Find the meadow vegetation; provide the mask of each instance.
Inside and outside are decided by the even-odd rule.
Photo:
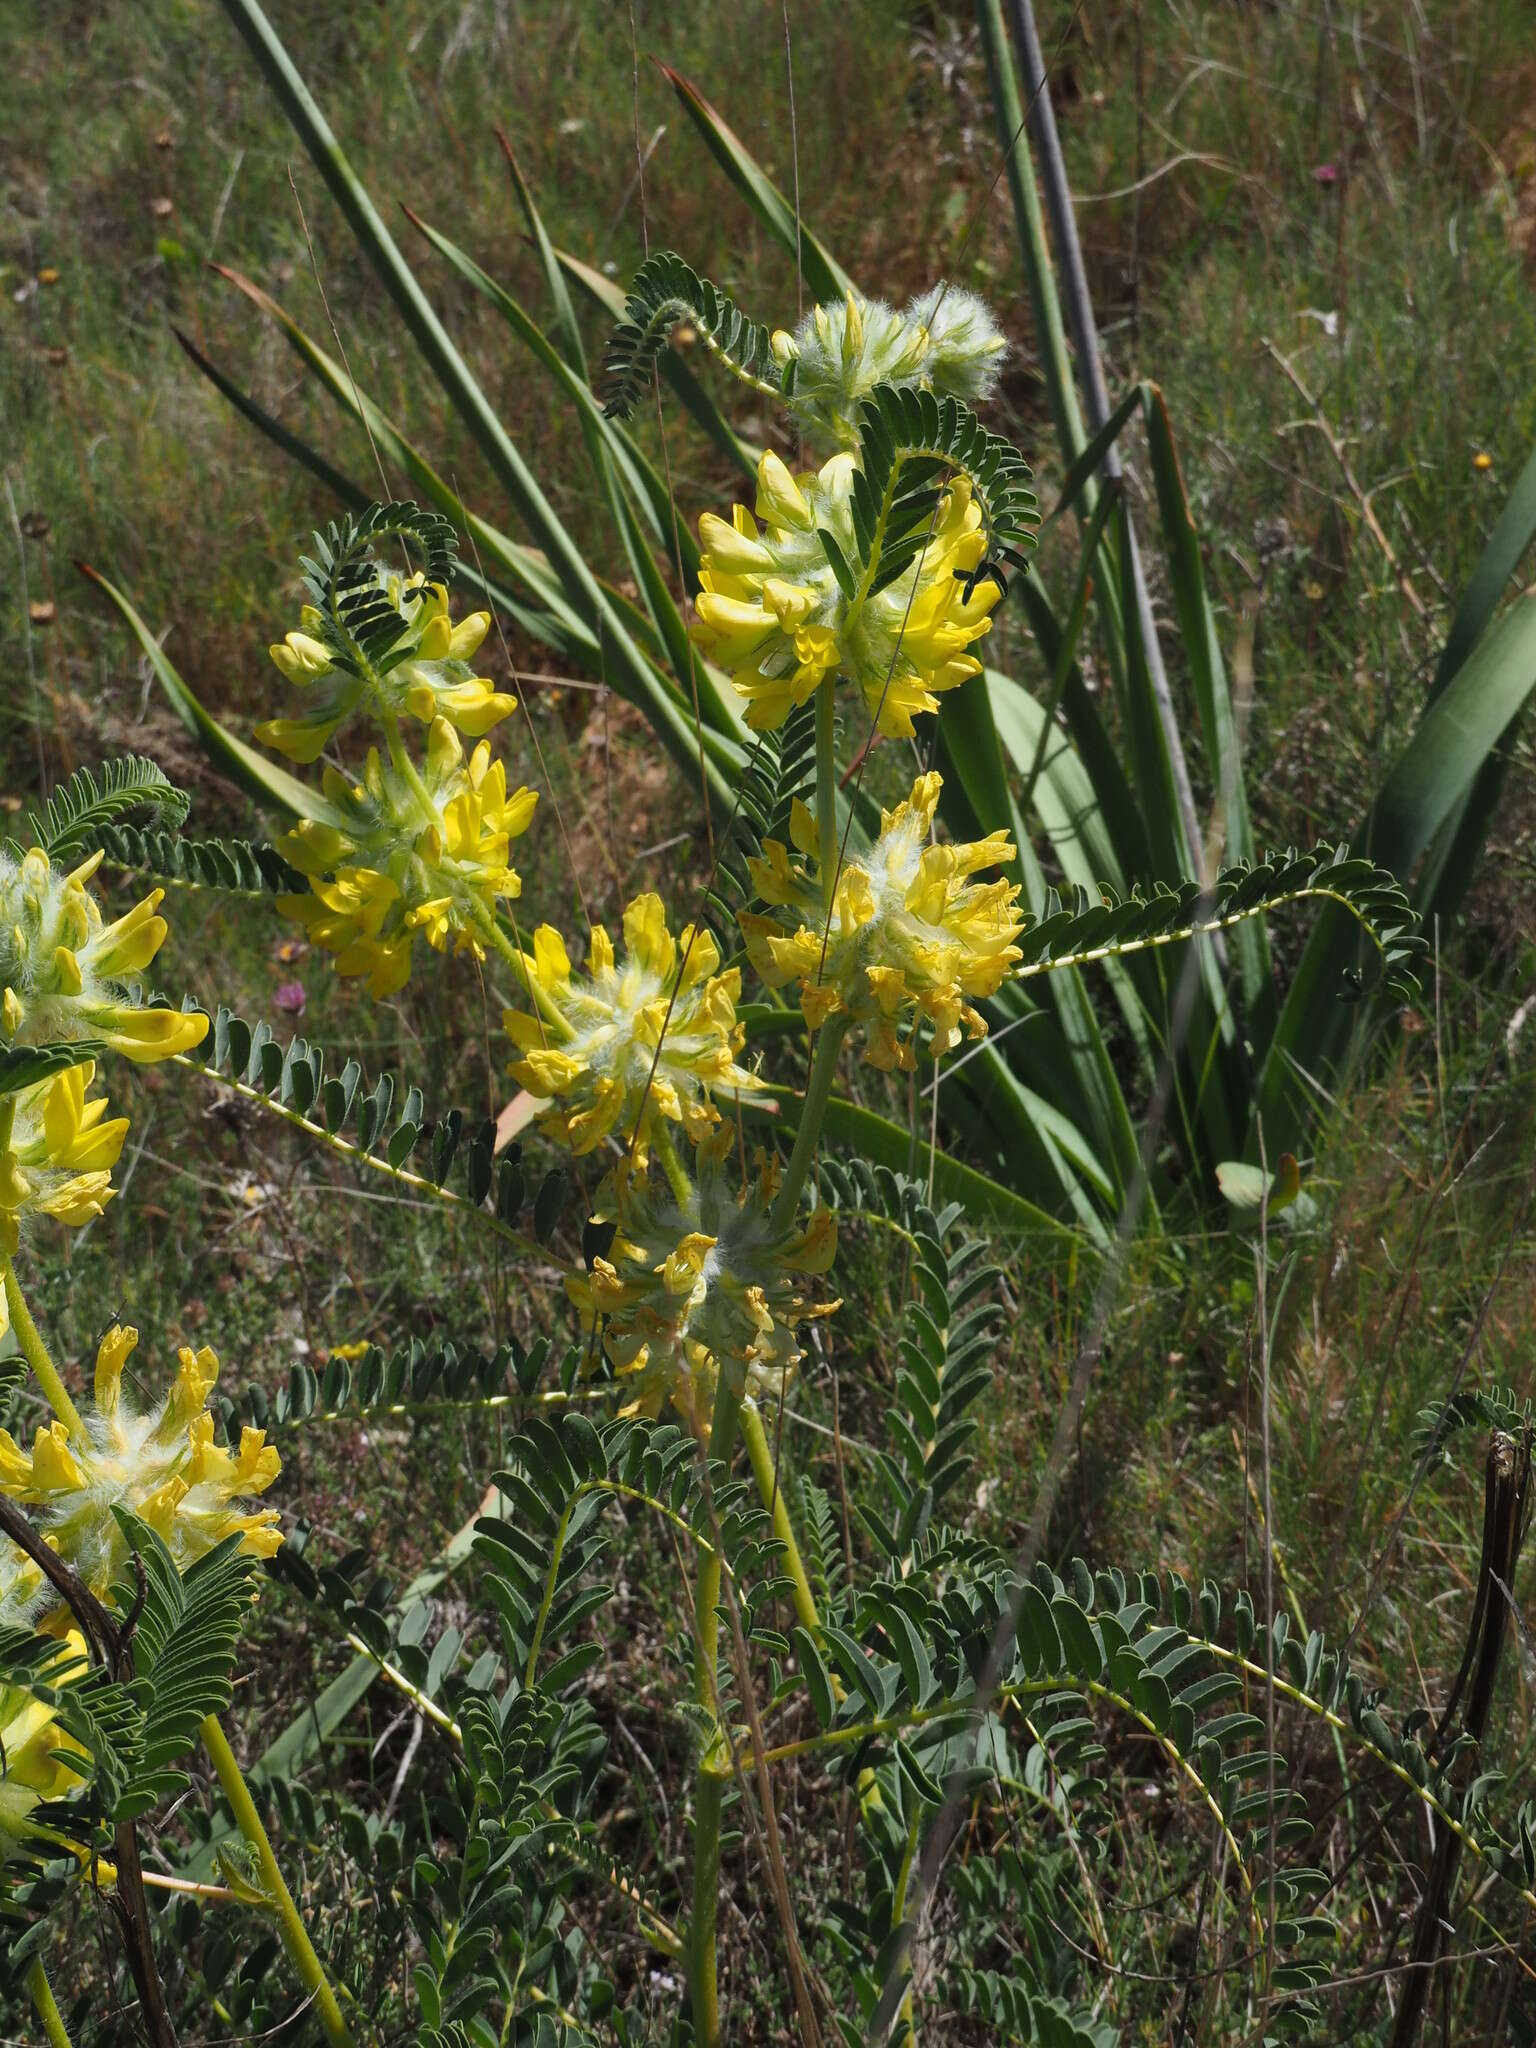
[[[569,593],[531,599],[468,651],[521,701],[490,735],[509,781],[540,791],[511,834],[521,894],[342,976],[320,915],[280,917],[269,886],[220,891],[173,874],[152,969],[180,1019],[182,992],[216,1021],[156,1064],[97,1056],[116,1113],[130,1120],[102,1213],[38,1218],[13,1245],[30,1313],[76,1402],[114,1325],[133,1322],[151,1362],[124,1385],[157,1400],[178,1346],[214,1345],[219,1440],[265,1428],[282,1473],[262,1471],[288,1540],[270,1564],[260,1535],[223,1555],[227,1585],[152,1553],[142,1591],[151,1628],[219,1631],[228,1743],[195,1747],[204,1701],[162,1777],[100,1714],[103,1785],[149,1788],[137,1826],[176,2039],[1235,2044],[1282,2039],[1536,2044],[1531,1567],[1521,1553],[1536,1353],[1536,782],[1527,720],[1504,733],[1464,894],[1367,990],[1369,1029],[1301,1079],[1294,1161],[1243,1119],[1254,1094],[1245,1023],[1229,1045],[1158,1056],[1178,1038],[1181,961],[1082,968],[1119,1114],[1009,1063],[930,1085],[848,1055],[787,1264],[796,1318],[837,1294],[837,1315],[804,1323],[797,1377],[772,1338],[736,1391],[749,1397],[745,1454],[720,1390],[732,1377],[692,1356],[642,1407],[670,1394],[676,1437],[615,1420],[625,1368],[592,1335],[634,1300],[581,1292],[606,1255],[588,1218],[630,1198],[618,1155],[652,1147],[653,1206],[724,1173],[751,1181],[750,1150],[775,1144],[793,1184],[817,1046],[787,983],[756,976],[765,838],[848,826],[857,846],[939,761],[947,845],[1005,830],[948,697],[909,745],[839,698],[834,776],[816,688],[772,737],[722,727],[718,772],[772,827],[731,854],[720,796],[574,633],[539,637]],[[1159,0],[1038,10],[1111,392],[1159,387],[1240,727],[1255,851],[1346,840],[1412,740],[1463,596],[1536,445],[1536,38],[1521,0],[1205,9]],[[92,845],[109,858],[91,884],[111,919],[147,892],[155,862],[113,833],[273,844],[302,879],[335,867],[294,818],[260,805],[79,561],[129,599],[197,703],[251,743],[300,696],[267,657],[315,597],[299,556],[349,508],[200,375],[186,344],[380,505],[425,496],[387,436],[361,427],[230,274],[269,294],[430,461],[453,497],[522,542],[504,473],[442,378],[428,372],[368,253],[222,7],[57,9],[46,28],[0,15],[8,120],[0,142],[1,832],[23,848],[79,768],[145,756],[191,798],[190,818],[149,784],[61,832],[56,870]],[[768,330],[823,297],[723,174],[654,57],[693,81],[860,287],[900,307],[941,280],[979,296],[1009,344],[997,377],[962,393],[1029,463],[1043,516],[1019,515],[986,663],[1039,705],[1060,694],[1026,576],[1076,621],[1080,699],[1136,759],[1089,511],[1054,435],[981,42],[967,7],[401,3],[387,12],[273,0],[268,16],[547,501],[663,681],[687,664],[620,541],[593,434],[451,249],[466,251],[572,361],[539,229],[621,298],[672,249]],[[634,899],[656,892],[673,932],[708,912],[784,1138],[724,1098],[724,1163],[685,1167],[645,1098],[595,1142],[542,1114],[551,1071],[506,1038],[504,1011],[551,1019],[558,974],[533,993],[533,931],[619,933]],[[710,637],[682,552],[739,498],[768,446],[802,477],[830,453],[825,421],[709,361],[702,321],[662,324],[749,462],[642,364],[626,444],[663,479],[677,527],[652,548],[702,653],[749,672]],[[8,1868],[7,2033],[43,2022],[37,1964],[76,2044],[158,2038],[103,1895],[35,1845]],[[1159,453],[1139,411],[1122,443],[1201,820],[1233,821],[1221,761],[1202,743],[1201,674],[1160,542]],[[950,1712],[993,1640],[1014,1563],[1049,1569],[1029,1608],[1009,1707],[945,1749],[850,1738],[869,1722]],[[1229,1792],[1155,1664],[1166,1623],[1238,1675]],[[358,561],[427,566],[451,543],[402,517],[332,537]],[[49,1419],[20,1314],[7,1341],[4,1421],[20,1445]],[[1303,900],[1263,921],[1277,1008],[1318,926]],[[319,1979],[303,1959],[244,1820],[237,1757],[265,1816]],[[912,1379],[953,1342],[967,1386],[923,1441]],[[1044,889],[1080,878],[1027,800],[1016,831]],[[575,290],[571,314],[599,397],[614,308]],[[477,581],[506,579],[471,537],[446,578],[455,618],[481,604]],[[1068,1165],[1049,1183],[1011,1146],[1022,1101]],[[1427,1899],[1445,1881],[1421,2020],[1413,1969]],[[1368,924],[1414,875],[1356,878]],[[1244,925],[1200,972],[1239,978],[1252,960]],[[367,1089],[399,1083],[376,1131],[359,1131]],[[1222,1069],[1219,1116],[1178,1061]],[[135,1822],[92,1815],[110,1861]],[[1516,1531],[1491,1577],[1492,1502]],[[1516,568],[1490,633],[1511,616],[1531,565]]]

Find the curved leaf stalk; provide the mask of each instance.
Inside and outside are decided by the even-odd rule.
[[[1319,847],[1313,855],[1284,857],[1283,872],[1311,866],[1315,878],[1290,886],[1262,889],[1265,868],[1225,870],[1207,892],[1193,885],[1144,899],[1135,895],[1070,912],[1047,904],[1045,915],[1025,928],[1018,941],[1026,957],[1013,976],[1020,981],[1218,933],[1301,901],[1329,901],[1349,913],[1378,952],[1387,988],[1409,1000],[1418,988],[1410,963],[1427,951],[1408,902],[1392,876],[1368,862],[1348,860],[1347,850]],[[1231,905],[1211,915],[1189,915],[1190,908],[1212,901]],[[1094,944],[1080,942],[1107,929],[1112,935]]]
[[[855,616],[867,600],[906,570],[922,550],[940,482],[946,475],[964,474],[972,486],[985,523],[989,560],[979,571],[1002,579],[1002,563],[1025,568],[1040,518],[1029,466],[1009,442],[987,430],[971,410],[955,397],[881,385],[863,403],[860,414],[857,468],[853,474],[850,508],[859,554],[851,610]],[[902,473],[917,464],[916,478]]]
[[[306,1115],[237,1077],[222,1074],[216,1067],[185,1054],[173,1055],[174,1063],[190,1069],[228,1088],[242,1100],[260,1107],[317,1140],[351,1163],[365,1166],[452,1209],[469,1214],[524,1251],[536,1249],[533,1240],[505,1222],[491,1210],[448,1187],[439,1184],[405,1166],[396,1165],[329,1130]]]
[[[38,2018],[51,2048],[71,2048],[70,2039],[54,1996],[41,1957],[34,1957],[26,1973],[26,1986]]]
[[[285,1951],[311,1998],[331,2048],[351,2048],[352,2036],[284,1878],[248,1786],[216,1716],[209,1716],[202,1722],[200,1732],[223,1791],[241,1831],[256,1856],[263,1883],[276,1912]]]
[[[23,1295],[11,1258],[7,1255],[0,1260],[6,1302],[20,1348],[55,1413],[73,1435],[85,1439],[85,1426],[53,1363]]]
[[[772,352],[769,331],[739,311],[729,297],[672,251],[659,251],[647,259],[635,276],[624,304],[623,317],[610,338],[603,368],[609,394],[604,408],[610,418],[622,420],[630,417],[674,329],[686,320],[703,346],[731,376],[755,392],[783,403],[782,377]]]
[[[376,1664],[381,1676],[408,1700],[418,1712],[462,1748],[463,1732],[458,1722],[416,1685],[395,1665],[379,1654],[358,1634],[349,1630],[345,1639],[353,1650]]]
[[[762,1501],[771,1513],[774,1535],[785,1548],[784,1564],[794,1584],[794,1607],[801,1624],[814,1635],[821,1631],[821,1617],[802,1558],[760,1412],[754,1400],[744,1399],[740,1409],[740,1429]]]
[[[1317,1716],[1334,1734],[1351,1739],[1419,1801],[1425,1811],[1454,1834],[1469,1852],[1492,1867],[1513,1892],[1531,1911],[1536,1911],[1536,1889],[1512,1877],[1495,1850],[1472,1833],[1461,1819],[1425,1784],[1356,1725],[1308,1692],[1237,1652],[1209,1642],[1201,1644],[1211,1655],[1243,1672],[1244,1676],[1267,1685],[1272,1680],[1276,1695]]]

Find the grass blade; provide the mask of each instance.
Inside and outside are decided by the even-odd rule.
[[[226,12],[250,50],[428,364],[539,547],[545,552],[568,601],[599,639],[607,681],[646,715],[678,765],[691,777],[698,776],[700,751],[690,715],[645,655],[630,626],[599,583],[431,305],[305,83],[256,0],[223,0]],[[729,811],[732,777],[711,759],[704,768],[704,798]]]
[[[351,510],[362,511],[371,501],[370,493],[334,467],[327,458],[282,425],[197,348],[187,335],[173,327],[177,341],[199,371],[242,416],[284,453],[310,473]],[[458,581],[483,595],[491,606],[511,618],[527,635],[546,645],[567,662],[576,663],[586,654],[596,655],[596,642],[573,617],[564,623],[551,612],[528,608],[468,563],[459,562]],[[462,519],[454,515],[456,524],[467,531],[473,517],[461,505]]]
[[[663,63],[657,66],[670,84],[711,153],[757,217],[792,257],[798,256],[805,283],[818,302],[842,299],[854,281],[802,220],[798,228],[793,207],[750,152],[696,86],[682,74]]]
[[[1536,594],[1523,596],[1484,636],[1424,714],[1415,733],[1389,773],[1355,840],[1362,850],[1405,880],[1487,765],[1490,756],[1536,692]],[[1346,976],[1356,969],[1361,942],[1354,921],[1339,910],[1322,917],[1299,962],[1260,1073],[1255,1105],[1270,1155],[1297,1150],[1307,1125],[1310,1097],[1303,1076],[1321,1077],[1336,1063],[1360,1013],[1350,1004]],[[1381,1020],[1369,1011],[1361,1022],[1362,1034]],[[1256,1139],[1250,1138],[1249,1158],[1257,1156]]]
[[[207,711],[170,662],[153,633],[126,595],[90,565],[77,561],[77,569],[109,597],[134,634],[168,700],[219,771],[262,805],[290,820],[303,817],[335,823],[334,814],[318,793],[232,734],[217,718]]]

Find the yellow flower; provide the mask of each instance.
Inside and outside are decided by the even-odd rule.
[[[56,1710],[18,1684],[0,1688],[0,1863],[35,1832],[31,1815],[40,1804],[63,1797],[88,1774],[72,1760],[87,1755],[83,1748],[57,1724]],[[79,1633],[70,1631],[60,1645],[59,1656],[40,1672],[40,1679],[51,1685],[67,1682],[84,1668],[85,1644]]]
[[[751,861],[752,881],[760,899],[790,916],[744,913],[740,919],[751,962],[770,987],[799,982],[806,1021],[814,1031],[829,1017],[845,1017],[864,1028],[870,1063],[887,1070],[913,1067],[913,1037],[926,1024],[931,1053],[941,1053],[959,1043],[961,1025],[974,1038],[988,1028],[972,1002],[995,994],[1020,952],[1013,942],[1021,927],[1017,883],[971,881],[978,871],[1010,862],[1016,851],[1003,831],[966,845],[928,843],[943,780],[936,772],[918,777],[908,799],[882,817],[882,833],[867,853],[850,853],[839,876],[830,922],[826,918],[814,823],[802,804],[792,810],[791,836],[801,863],[779,841],[764,842],[764,858]]]
[[[800,1324],[832,1314],[841,1303],[813,1301],[808,1282],[830,1270],[836,1253],[837,1225],[831,1211],[819,1207],[805,1223],[778,1230],[770,1219],[778,1167],[759,1153],[754,1180],[740,1189],[726,1169],[736,1134],[723,1124],[695,1149],[695,1179],[685,1202],[666,1183],[625,1167],[608,1178],[597,1217],[616,1226],[609,1253],[566,1281],[568,1297],[601,1332],[610,1361],[633,1390],[628,1412],[656,1414],[667,1399],[706,1433],[718,1371],[731,1374],[742,1391],[774,1399],[802,1355],[796,1334]]]
[[[166,936],[167,925],[158,912],[164,891],[154,890],[125,915],[107,925],[88,884],[102,861],[99,851],[67,874],[53,867],[47,852],[35,847],[19,861],[0,851],[0,1046],[97,1039],[141,1064],[160,1060],[199,1045],[209,1026],[205,1015],[145,1006],[126,985],[151,963]]]
[[[314,761],[340,727],[355,714],[364,712],[391,720],[407,715],[428,724],[441,717],[472,738],[483,735],[515,709],[516,699],[473,673],[469,659],[479,648],[490,625],[490,613],[476,612],[454,625],[449,617],[446,588],[417,573],[407,578],[377,566],[377,594],[399,617],[399,632],[391,645],[370,657],[311,604],[303,608],[300,627],[268,650],[285,679],[308,693],[310,705],[300,717],[274,719],[256,727],[256,738],[302,764]]]
[[[415,936],[420,932],[435,950],[470,951],[481,958],[498,901],[519,896],[522,881],[509,863],[509,841],[528,829],[538,797],[525,787],[508,795],[504,765],[482,740],[466,764],[454,726],[440,718],[431,726],[424,774],[408,775],[370,749],[361,782],[353,783],[333,769],[325,770],[324,792],[340,824],[303,820],[278,843],[287,860],[310,877],[311,895],[279,897],[279,908],[304,926],[311,940],[335,954],[341,975],[367,975],[370,995],[379,998],[398,992],[410,976]]]
[[[232,1534],[241,1535],[246,1552],[261,1558],[273,1556],[283,1541],[276,1509],[247,1509],[242,1497],[264,1493],[280,1473],[280,1457],[258,1429],[245,1428],[235,1450],[214,1443],[214,1419],[205,1406],[220,1369],[212,1349],[181,1348],[177,1377],[160,1405],[142,1414],[122,1397],[124,1364],[137,1343],[137,1330],[114,1325],[98,1347],[93,1408],[84,1416],[84,1440],[56,1421],[37,1430],[30,1454],[0,1429],[0,1492],[46,1511],[48,1539],[98,1596],[105,1599],[126,1570],[128,1549],[111,1508],[124,1507],[148,1523],[164,1541],[181,1570]]]
[[[94,1076],[94,1063],[88,1061],[0,1101],[0,1251],[13,1255],[18,1248],[23,1218],[30,1214],[49,1215],[75,1228],[100,1215],[112,1195],[111,1170],[121,1151],[129,1125],[125,1118],[106,1120],[106,1097],[86,1098]]]
[[[504,1024],[523,1054],[510,1071],[529,1093],[556,1103],[545,1123],[579,1154],[592,1151],[612,1131],[627,1142],[639,1119],[636,1152],[643,1158],[658,1118],[676,1121],[696,1140],[719,1118],[711,1093],[755,1089],[758,1079],[735,1062],[746,1036],[734,1009],[741,993],[739,968],[719,975],[719,951],[709,931],[687,926],[677,941],[669,934],[660,897],[645,892],[623,912],[625,963],[617,965],[612,941],[603,926],[592,927],[585,973],[575,974],[560,934],[547,924],[536,930],[531,970],[541,1014],[504,1013]]]
[[[910,567],[874,594],[845,596],[821,538],[826,532],[850,566],[859,559],[849,499],[855,470],[852,454],[834,455],[817,474],[795,478],[771,450],[759,464],[756,516],[736,505],[730,524],[707,512],[699,523],[703,550],[693,638],[702,651],[730,671],[747,704],[747,721],[755,729],[775,729],[794,707],[808,702],[827,673],[839,669],[857,683],[880,731],[890,737],[912,737],[914,715],[938,709],[938,695],[979,672],[982,663],[968,650],[988,631],[1000,590],[994,580],[982,579],[967,595],[967,579],[986,555],[981,516],[967,479],[958,476],[941,495],[931,527]]]

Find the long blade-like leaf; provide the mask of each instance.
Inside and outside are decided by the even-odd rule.
[[[126,595],[98,571],[81,561],[75,566],[110,598],[136,637],[165,696],[217,768],[264,807],[291,819],[304,818],[340,823],[331,808],[318,793],[236,737],[204,707],[168,659],[155,636]]]
[[[224,0],[225,10],[247,44],[364,251],[386,287],[415,342],[538,545],[547,555],[567,598],[599,638],[608,679],[618,691],[644,711],[675,760],[691,777],[699,773],[701,748],[689,714],[646,657],[625,619],[608,597],[439,318],[257,0]],[[732,776],[706,758],[702,796],[728,812]]]
[[[1523,596],[1483,637],[1422,717],[1412,739],[1392,767],[1354,842],[1361,850],[1406,881],[1438,831],[1476,782],[1495,749],[1536,693],[1536,592]],[[1260,1073],[1255,1105],[1269,1156],[1297,1148],[1306,1125],[1309,1077],[1320,1080],[1336,1062],[1358,1011],[1352,1007],[1347,976],[1354,970],[1360,945],[1357,926],[1341,911],[1321,919],[1300,960]],[[1250,1138],[1250,1156],[1256,1156],[1257,1136]]]
[[[710,151],[760,221],[771,231],[791,256],[798,256],[805,283],[818,301],[841,300],[852,286],[852,278],[801,220],[798,227],[793,206],[721,116],[691,81],[664,63],[658,67],[667,79]]]
[[[361,512],[371,501],[368,491],[333,466],[323,454],[282,425],[197,348],[190,338],[173,326],[177,341],[197,369],[236,410],[289,457],[311,473],[349,509]],[[468,562],[458,564],[458,581],[479,593],[532,638],[548,646],[570,663],[579,659],[579,649],[596,654],[596,641],[572,614],[564,622],[549,611],[526,606]],[[461,506],[453,521],[465,531],[472,516]]]

